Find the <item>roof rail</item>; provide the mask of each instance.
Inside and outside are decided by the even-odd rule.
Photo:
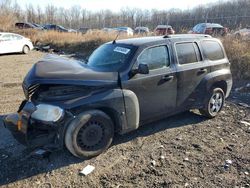
[[[205,34],[176,34],[174,35],[164,35],[163,38],[195,38],[195,37],[199,38],[200,36],[200,38],[204,37],[208,38],[212,38],[212,36]]]

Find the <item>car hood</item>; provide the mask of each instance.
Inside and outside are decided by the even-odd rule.
[[[81,85],[96,86],[113,85],[117,85],[118,81],[118,72],[101,72],[93,69],[88,66],[82,62],[66,58],[56,55],[51,55],[46,55],[46,56],[35,64],[26,76],[23,83],[25,87],[29,87],[33,85],[40,84],[60,84]]]

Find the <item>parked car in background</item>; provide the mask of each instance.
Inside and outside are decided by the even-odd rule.
[[[234,33],[234,36],[239,39],[250,39],[250,26],[247,27],[239,30]]]
[[[60,32],[70,32],[70,31],[62,26],[54,24],[46,24],[42,27],[44,27],[44,29],[48,30],[52,30]]]
[[[115,28],[113,29],[121,34],[123,34],[129,36],[133,36],[134,32],[132,28],[128,27],[117,27],[119,28]]]
[[[31,23],[27,22],[19,22],[15,24],[15,27],[19,29],[35,29],[42,30],[42,27],[39,27]]]
[[[102,31],[106,33],[111,33],[109,34],[113,33],[116,33],[118,31],[114,29],[116,28],[104,28],[100,31]]]
[[[82,27],[78,29],[77,32],[80,33],[85,34],[90,31],[91,31],[91,29],[87,27]]]
[[[217,23],[200,23],[196,25],[195,25],[191,31],[188,32],[191,34],[206,34],[214,36],[226,36],[228,33],[228,28],[224,27],[221,25]]]
[[[33,23],[31,24],[42,30],[44,29],[43,26],[40,25],[36,23]]]
[[[68,29],[68,32],[73,33],[77,33],[77,30],[73,29]]]
[[[175,34],[175,30],[171,27],[173,26],[167,25],[158,25],[155,29],[154,31],[155,35],[166,35]]]
[[[147,27],[136,27],[134,30],[134,34],[148,35],[149,33],[149,28]]]
[[[21,52],[25,54],[26,54],[31,50],[33,49],[33,45],[30,39],[24,37],[20,35],[12,33],[2,33],[4,32],[0,33],[0,54],[13,53]]]

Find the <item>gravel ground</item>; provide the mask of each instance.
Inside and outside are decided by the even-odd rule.
[[[249,90],[243,90],[233,92],[224,109],[218,117],[209,120],[200,116],[197,111],[187,112],[141,127],[137,131],[121,136],[116,137],[113,145],[106,152],[95,158],[83,161],[74,157],[66,151],[55,152],[45,159],[36,159],[30,156],[30,151],[15,141],[10,134],[3,126],[0,119],[0,187],[39,187],[112,187],[116,188],[131,187],[241,187],[250,187],[250,126],[240,121],[250,122],[250,108],[238,105],[239,101],[250,105],[250,101]],[[21,83],[23,78],[34,62],[35,62],[45,54],[38,52],[33,52],[28,55],[19,55],[19,54],[0,56],[0,114],[2,116],[15,111],[23,98]],[[89,164],[95,166],[95,170],[87,177],[79,175],[79,171]],[[225,166],[226,160],[231,160],[232,164]]]

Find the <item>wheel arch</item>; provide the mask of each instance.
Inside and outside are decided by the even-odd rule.
[[[122,123],[119,113],[114,109],[110,107],[100,107],[95,109],[103,112],[109,116],[113,122],[114,126],[114,130],[117,134],[117,132],[121,132],[122,130]]]
[[[222,89],[225,95],[227,91],[227,86],[228,88],[227,83],[225,80],[221,80],[219,81],[214,82],[210,88],[210,90],[214,88],[218,88],[217,87]]]
[[[232,75],[230,71],[230,69],[220,69],[222,70],[215,71],[209,74],[203,79],[202,84],[203,86],[203,83],[206,88],[207,92],[211,91],[214,87],[218,87],[222,89],[225,94],[225,95],[227,98],[229,94],[232,86]]]

